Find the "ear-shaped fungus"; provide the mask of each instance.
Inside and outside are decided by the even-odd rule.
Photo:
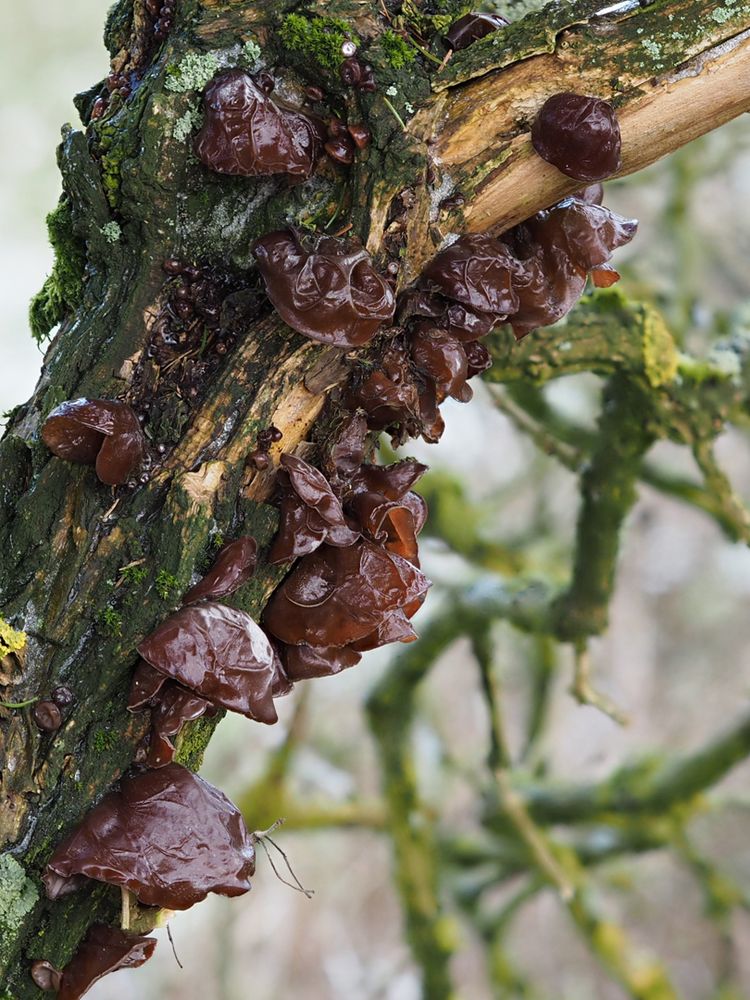
[[[320,123],[300,113],[277,105],[253,80],[244,70],[235,69],[219,73],[208,85],[204,93],[204,123],[195,140],[195,154],[208,168],[223,174],[250,176],[286,174],[305,178],[311,174],[321,153],[324,134]]]
[[[425,267],[420,277],[421,285],[432,286],[448,299],[461,304],[478,313],[489,314],[499,319],[515,312],[518,306],[518,298],[513,286],[515,277],[520,269],[518,263],[501,243],[488,234],[462,236],[435,256]]]
[[[460,18],[452,24],[445,37],[446,42],[453,50],[459,50],[467,47],[476,41],[508,25],[509,21],[500,15],[481,12],[470,12]]]
[[[143,904],[183,911],[206,897],[210,891],[229,896],[241,895],[250,889],[249,877],[254,874],[255,860],[253,841],[237,808],[217,789],[182,766],[172,763],[158,770],[148,770],[123,780],[119,791],[109,792],[86,816],[80,826],[59,845],[45,869],[43,879],[48,897],[52,900],[75,890],[87,878],[126,888]]]
[[[280,653],[287,674],[292,682],[332,675],[357,664],[361,659],[361,654],[349,647],[316,647],[303,644],[299,645],[284,645]]]
[[[269,724],[278,721],[273,702],[274,689],[277,682],[277,670],[273,650],[263,630],[244,612],[216,603],[206,601],[181,608],[169,617],[138,645],[138,651],[151,667],[178,682],[214,705],[238,712],[252,719]]]
[[[566,92],[554,95],[546,101],[535,118],[531,133],[533,147],[541,157],[568,176],[588,182],[601,180],[617,172],[621,166],[621,138],[616,113],[609,103],[595,97]]]
[[[316,341],[347,348],[361,346],[371,340],[381,325],[392,320],[395,309],[395,300],[391,288],[374,269],[368,252],[354,241],[325,236],[308,237],[304,241],[289,229],[268,233],[254,244],[252,250],[265,283],[268,296],[283,320],[292,328]]]
[[[75,400],[64,402],[51,411],[42,428],[42,438],[46,446],[57,456],[66,460],[84,464],[95,464],[98,479],[109,485],[122,485],[137,472],[145,453],[145,439],[135,412],[129,405],[119,401],[80,398]]]
[[[363,539],[346,549],[324,546],[299,561],[292,572],[275,592],[267,606],[264,620],[270,632],[284,643],[298,645],[343,647],[371,635],[393,614],[411,605],[425,594],[430,585],[426,577],[407,560]]]
[[[232,593],[249,580],[254,573],[257,561],[257,541],[249,536],[244,536],[232,542],[225,544],[219,551],[213,564],[201,581],[187,591],[183,598],[183,605],[195,603],[201,600],[214,600]]]
[[[281,505],[281,525],[269,555],[269,562],[273,564],[286,561],[312,552],[324,542],[334,546],[349,546],[359,538],[359,533],[347,524],[341,504],[322,473],[301,459],[285,453],[281,458],[281,467],[279,479],[283,486]]]
[[[149,743],[145,754],[144,763],[151,768],[163,767],[173,760],[175,749],[172,738],[178,734],[184,724],[205,715],[210,717],[217,711],[212,704],[199,696],[169,680],[152,709],[151,716],[151,731]]]
[[[86,937],[70,962],[61,973],[54,970],[55,976],[44,976],[43,966],[53,968],[44,962],[36,962],[32,968],[32,978],[41,989],[58,991],[58,1000],[79,1000],[94,984],[107,975],[122,969],[139,967],[151,958],[157,944],[156,938],[127,933],[117,928],[95,923],[89,930]]]
[[[410,489],[426,471],[426,467],[412,458],[386,466],[364,464],[352,478],[346,505],[360,526],[363,534],[371,540],[380,544],[387,550],[419,566],[417,536],[421,531],[427,518],[427,506],[422,497]]]

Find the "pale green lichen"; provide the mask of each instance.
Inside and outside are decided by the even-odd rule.
[[[120,225],[114,220],[103,225],[99,230],[107,242],[113,244],[119,241],[122,235],[122,231]]]
[[[13,629],[4,619],[0,618],[0,659],[10,653],[18,652],[24,649],[27,643],[27,637],[24,632]]]
[[[203,89],[220,67],[217,56],[213,52],[203,53],[188,52],[178,65],[167,68],[166,89],[174,93],[187,93]]]
[[[261,49],[257,42],[252,39],[248,39],[242,47],[239,60],[242,65],[252,68],[259,62],[261,54]]]
[[[191,107],[180,117],[174,122],[171,132],[172,136],[176,141],[181,142],[185,141],[193,131],[198,129],[202,123],[202,115],[197,107]]]
[[[710,17],[718,24],[722,24],[733,18],[733,12],[725,8],[718,8],[711,12]]]
[[[8,960],[11,943],[27,914],[32,910],[38,899],[38,891],[33,882],[27,876],[23,867],[9,855],[5,854],[0,856],[0,969]]]
[[[661,57],[662,51],[660,45],[651,39],[646,39],[641,42],[642,46],[652,58],[657,59]]]
[[[643,357],[645,373],[650,385],[655,388],[670,382],[674,380],[678,372],[679,354],[674,340],[662,317],[654,310],[648,310],[643,320]]]

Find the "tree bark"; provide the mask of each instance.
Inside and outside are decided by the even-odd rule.
[[[595,3],[556,3],[458,54],[442,67],[420,56],[396,68],[383,41],[382,5],[347,0],[295,10],[314,15],[335,13],[359,36],[377,75],[378,92],[354,99],[322,61],[282,33],[290,3],[190,1],[181,5],[168,40],[154,48],[146,34],[143,0],[119,0],[108,19],[106,38],[117,73],[136,67],[141,81],[127,100],[114,96],[103,117],[88,120],[101,84],[77,100],[86,124],[84,131],[65,130],[59,154],[64,196],[51,227],[59,258],[32,318],[37,325],[62,318],[31,401],[13,411],[0,448],[0,618],[27,637],[22,649],[0,644],[3,703],[19,704],[67,685],[75,698],[61,729],[50,736],[36,730],[28,707],[0,709],[1,787],[0,842],[9,852],[0,862],[0,971],[10,997],[40,996],[27,971],[34,957],[64,966],[91,921],[113,917],[120,897],[102,886],[50,904],[38,878],[54,846],[131,763],[146,722],[124,711],[137,642],[167,615],[220,536],[255,535],[263,549],[276,531],[272,471],[258,472],[248,460],[260,429],[274,423],[284,434],[271,456],[324,438],[336,413],[327,401],[357,361],[342,351],[312,344],[286,328],[260,295],[248,248],[255,237],[290,222],[335,233],[350,228],[384,266],[389,258],[401,264],[399,284],[409,283],[449,232],[509,227],[578,187],[532,154],[528,137],[529,123],[543,98],[562,89],[584,90],[614,100],[622,120],[626,174],[750,108],[750,6],[677,0],[642,7],[630,2],[597,16]],[[305,184],[213,176],[197,162],[184,135],[197,114],[200,88],[215,67],[249,60],[247,41],[260,44],[262,63],[292,88],[324,78],[330,112],[369,124],[374,144],[348,171],[328,162]],[[98,482],[91,469],[52,459],[38,438],[41,424],[55,404],[81,396],[125,399],[144,415],[154,457],[142,481],[112,490]],[[180,361],[161,369],[150,352],[166,294],[162,261],[175,257],[208,264],[232,294],[242,332],[226,355],[205,353],[201,329],[192,332]],[[281,574],[262,564],[234,601],[257,618]],[[196,768],[216,722],[198,721],[181,740],[177,760]],[[438,201],[455,190],[465,195],[463,209],[442,210]],[[161,917],[141,910],[131,926],[145,929]],[[188,72],[195,53],[203,59],[200,71]],[[433,57],[445,51],[433,40]]]

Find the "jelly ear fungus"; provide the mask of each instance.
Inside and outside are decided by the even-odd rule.
[[[68,461],[95,466],[97,477],[106,485],[123,485],[138,471],[145,455],[146,442],[135,412],[128,404],[112,400],[80,398],[62,403],[50,412],[42,428],[42,440],[54,455]]]
[[[44,872],[43,880],[48,897],[52,900],[76,890],[90,878],[130,890],[143,905],[185,910],[213,892],[232,897],[248,892],[255,865],[253,839],[236,807],[217,789],[182,766],[173,763],[157,770],[147,770],[122,780],[120,788],[107,794],[84,818],[81,824],[57,847]]]

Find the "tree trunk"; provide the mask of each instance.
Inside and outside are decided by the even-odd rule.
[[[583,90],[615,101],[624,134],[624,172],[630,172],[750,108],[750,6],[676,0],[641,7],[629,2],[597,16],[598,3],[556,3],[439,64],[445,51],[427,14],[392,15],[391,33],[407,32],[432,58],[419,54],[410,40],[394,47],[381,4],[345,0],[293,10],[288,2],[184,0],[166,42],[156,44],[149,34],[144,0],[120,0],[109,15],[106,34],[114,71],[137,80],[129,96],[113,94],[103,115],[90,119],[102,84],[77,99],[85,131],[65,130],[59,153],[64,195],[49,224],[57,255],[54,272],[32,306],[32,325],[39,336],[61,320],[32,400],[13,411],[0,448],[0,653],[4,703],[18,705],[67,685],[75,697],[58,732],[46,735],[33,724],[30,706],[0,709],[0,743],[3,758],[0,879],[0,971],[13,998],[38,996],[27,969],[33,957],[64,966],[91,921],[113,918],[120,897],[101,885],[50,904],[38,878],[55,845],[131,763],[146,722],[124,711],[137,642],[164,618],[222,538],[251,533],[264,548],[276,529],[272,469],[259,472],[249,460],[259,431],[272,423],[284,433],[272,456],[324,438],[338,414],[329,396],[365,357],[310,343],[287,328],[272,311],[250,266],[252,239],[286,224],[359,236],[383,268],[390,259],[400,265],[399,287],[411,281],[449,232],[509,227],[578,187],[532,154],[527,127],[543,98],[558,90]],[[301,85],[324,80],[329,113],[369,125],[374,143],[349,169],[325,161],[309,182],[221,177],[206,170],[190,151],[201,89],[218,66],[267,67],[301,100]],[[54,405],[82,396],[126,399],[145,419],[152,461],[139,481],[113,490],[101,484],[90,469],[53,458],[39,440],[40,426]],[[170,288],[162,264],[171,257],[206,266],[225,299],[222,341],[196,324],[167,360],[155,350]],[[353,97],[338,78],[342,32],[358,36],[378,79],[378,92]],[[234,601],[257,618],[281,574],[262,564]],[[180,742],[177,760],[196,769],[217,720],[192,723]],[[298,14],[336,16],[327,33],[299,31]],[[465,196],[462,209],[437,204],[452,192]],[[160,918],[142,910],[131,926],[145,928]]]

